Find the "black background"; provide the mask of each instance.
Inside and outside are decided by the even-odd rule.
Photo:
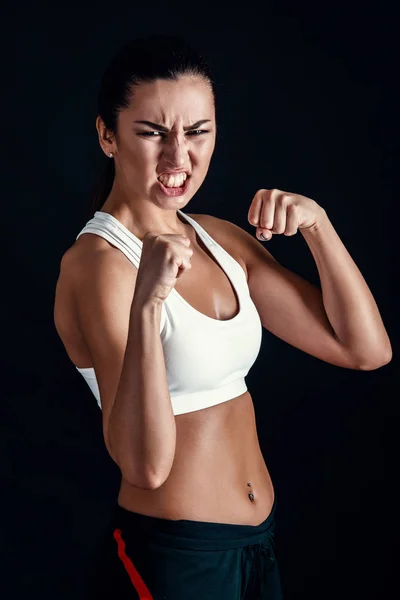
[[[46,599],[84,599],[87,569],[113,510],[119,488],[119,472],[103,445],[101,415],[89,388],[71,364],[56,333],[52,313],[60,260],[90,216],[91,191],[105,159],[97,142],[95,103],[99,80],[109,58],[128,38],[152,32],[182,33],[203,51],[214,70],[218,85],[217,144],[206,180],[184,212],[214,214],[255,233],[247,218],[248,207],[258,188],[276,188],[309,196],[321,204],[365,278],[377,302],[394,350],[392,362],[376,371],[362,372],[338,368],[297,350],[264,330],[261,353],[246,380],[254,401],[261,447],[274,483],[277,499],[277,547],[285,599],[375,599],[399,597],[395,587],[398,496],[394,496],[398,467],[398,392],[396,331],[399,228],[396,216],[398,159],[398,58],[395,10],[386,3],[247,3],[243,4],[98,2],[86,3],[19,3],[9,25],[4,21],[4,100],[12,100],[3,112],[4,167],[1,213],[2,231],[2,379],[1,426],[3,499],[2,522],[2,565],[7,599],[33,595]],[[291,237],[275,235],[266,247],[280,263],[318,284],[317,266],[301,233]]]

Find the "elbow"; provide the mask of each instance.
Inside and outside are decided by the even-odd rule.
[[[165,476],[166,477],[146,476],[140,477],[136,474],[128,473],[124,473],[121,469],[122,476],[125,481],[130,485],[134,487],[146,490],[155,490],[162,486],[165,482],[169,475]]]
[[[166,467],[167,469],[164,476],[158,475],[154,475],[154,470],[149,468],[144,470],[136,464],[132,464],[132,461],[126,461],[126,453],[118,453],[112,449],[114,448],[105,434],[105,440],[107,449],[112,459],[119,468],[122,478],[130,485],[134,487],[146,490],[154,490],[162,486],[168,477],[172,467],[172,463]]]
[[[369,371],[376,370],[388,364],[392,359],[392,351],[391,351],[384,357],[380,357],[380,358],[373,361],[372,360],[368,361],[364,361],[358,365],[358,369],[364,371]]]
[[[161,487],[165,483],[169,476],[172,468],[173,461],[164,464],[162,469],[160,468],[156,474],[155,470],[149,467],[145,470],[137,468],[132,468],[121,470],[124,479],[132,486],[147,490],[155,490]]]
[[[159,488],[164,484],[168,477],[169,476],[162,478],[157,478],[149,479],[147,482],[145,490],[146,489],[151,490],[155,490]]]
[[[141,489],[148,490],[155,490],[162,486],[168,478],[172,469],[175,453],[175,445],[169,453],[165,449],[161,449],[160,453],[162,461],[158,455],[158,460],[155,459],[150,462],[144,458],[132,460],[132,456],[143,457],[143,452],[137,451],[132,451],[128,453],[125,451],[115,452],[116,456],[116,462],[123,478],[128,484]],[[153,465],[157,462],[157,468]]]

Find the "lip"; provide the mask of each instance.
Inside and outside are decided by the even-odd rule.
[[[160,188],[160,189],[165,195],[173,197],[179,196],[183,196],[187,191],[190,183],[190,175],[188,175],[186,179],[182,188],[168,188],[165,186],[157,179],[157,183]]]

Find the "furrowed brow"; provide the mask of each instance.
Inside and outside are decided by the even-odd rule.
[[[153,129],[168,133],[169,129],[162,125],[150,122],[151,121],[141,120],[137,120],[133,122],[135,123],[139,123],[140,124],[147,125]],[[209,119],[205,119],[197,122],[192,125],[184,127],[184,131],[195,129],[199,127],[203,124],[212,121]]]

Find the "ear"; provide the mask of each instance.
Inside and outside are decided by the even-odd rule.
[[[109,130],[107,128],[104,122],[98,114],[96,121],[96,128],[98,133],[99,143],[104,153],[108,156],[111,151],[115,154],[115,149],[116,151],[114,140],[114,134]]]

